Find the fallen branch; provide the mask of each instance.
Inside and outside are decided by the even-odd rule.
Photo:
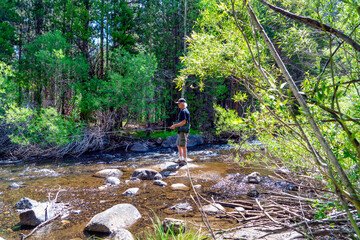
[[[31,231],[28,235],[24,235],[24,233],[21,237],[21,240],[23,240],[29,237],[33,234],[39,229],[44,226],[58,218],[58,217],[62,215],[60,212],[59,214],[52,218],[40,224]]]

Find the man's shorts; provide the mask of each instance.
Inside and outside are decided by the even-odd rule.
[[[182,147],[186,147],[187,143],[187,141],[189,133],[179,132],[177,136],[177,138],[176,145]]]

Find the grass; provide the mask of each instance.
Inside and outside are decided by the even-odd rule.
[[[189,229],[185,231],[184,232],[181,228],[178,234],[175,234],[170,228],[166,233],[164,230],[162,223],[157,215],[155,213],[155,220],[151,218],[151,221],[153,225],[153,229],[145,232],[145,237],[139,238],[140,237],[135,238],[138,240],[142,239],[149,240],[204,240],[209,238],[199,230]]]
[[[134,137],[143,138],[148,139],[146,138],[154,139],[154,140],[160,137],[161,138],[164,140],[166,137],[175,135],[178,133],[174,130],[172,131],[152,131],[151,130],[150,135],[148,138],[146,131],[139,131],[133,132],[130,134]],[[190,130],[190,134],[193,135],[197,134],[201,134],[201,132],[197,130]]]

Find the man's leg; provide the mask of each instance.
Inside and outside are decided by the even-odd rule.
[[[180,147],[179,145],[177,146],[180,159],[181,161],[183,158],[183,151],[182,147]]]
[[[186,146],[184,147],[180,147],[184,161],[185,160],[187,159],[187,150]]]

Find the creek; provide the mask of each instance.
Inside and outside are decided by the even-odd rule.
[[[136,238],[143,239],[144,233],[152,228],[151,219],[155,218],[154,213],[161,219],[168,217],[184,219],[197,225],[202,225],[200,214],[191,198],[194,194],[187,175],[186,166],[179,169],[163,179],[168,185],[164,187],[154,185],[152,181],[128,181],[135,169],[144,168],[159,169],[163,163],[176,161],[177,153],[171,149],[166,150],[136,154],[127,153],[110,155],[108,154],[87,156],[60,160],[43,161],[34,163],[30,161],[20,161],[15,164],[7,162],[1,162],[0,171],[0,236],[6,239],[20,239],[22,234],[28,234],[32,228],[19,227],[19,212],[13,207],[23,196],[41,202],[54,198],[60,187],[64,190],[60,192],[57,200],[66,204],[69,210],[69,214],[38,230],[30,239],[57,239],[85,239],[89,237],[83,231],[85,226],[94,215],[120,203],[131,203],[141,212],[142,219],[129,229]],[[271,174],[268,170],[241,167],[234,160],[234,149],[227,145],[211,145],[189,150],[189,156],[193,161],[188,164],[193,183],[202,185],[199,194],[208,199],[214,198],[222,200],[247,198],[246,192],[255,187],[248,184],[237,184],[237,189],[227,188],[221,184],[224,180],[245,175],[254,171],[260,172],[262,176]],[[123,173],[120,185],[103,189],[98,188],[104,185],[105,179],[94,177],[94,173],[100,170],[111,168],[120,169]],[[227,219],[221,219],[210,216],[210,221],[215,228],[222,229],[233,226],[237,222]],[[174,212],[169,208],[180,203],[189,203],[194,209],[186,213]],[[141,188],[136,196],[125,196],[121,194],[126,190],[133,187]],[[191,188],[187,190],[173,190],[170,186],[175,183],[182,183]],[[22,186],[17,189],[8,189],[12,183],[17,183]]]

